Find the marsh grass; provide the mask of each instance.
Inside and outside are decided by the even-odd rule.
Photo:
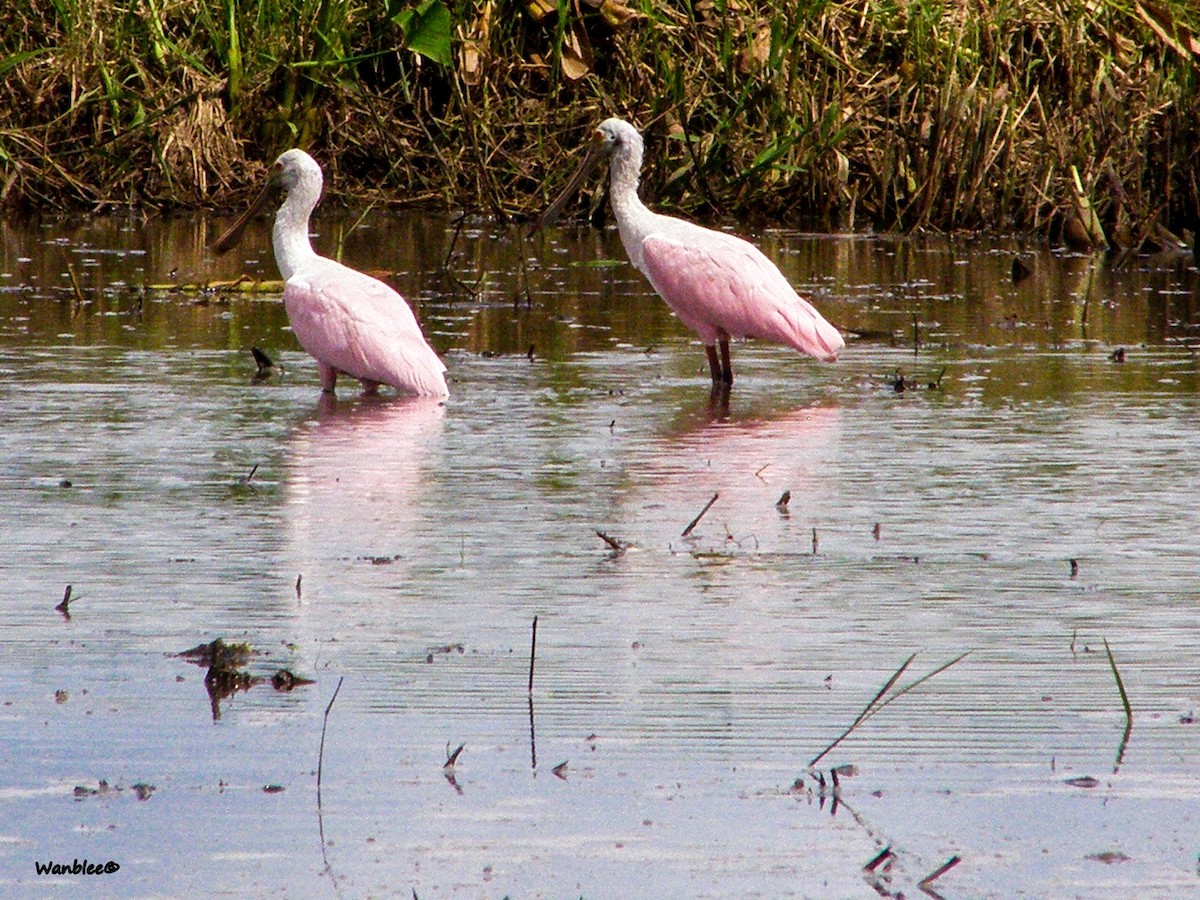
[[[351,198],[461,206],[502,218],[531,215],[550,197],[592,125],[611,113],[626,116],[645,130],[649,149],[644,191],[657,203],[703,218],[731,216],[852,228],[1020,230],[1113,247],[1168,243],[1192,224],[1200,204],[1196,176],[1200,10],[1181,0],[946,2],[939,0],[769,0],[506,2],[283,0],[153,0],[127,5],[56,0],[18,6],[0,30],[0,202],[38,207],[205,206],[231,204],[280,150],[295,145],[309,147],[331,171],[330,183]]]

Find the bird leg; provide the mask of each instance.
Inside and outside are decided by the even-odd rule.
[[[320,361],[318,364],[322,391],[328,394],[334,394],[337,375],[337,370],[333,367]]]
[[[730,357],[729,338],[727,337],[719,340],[721,363],[721,380],[727,386],[731,386],[733,382],[733,376]]]
[[[720,363],[719,363],[715,346],[706,345],[705,348],[708,359],[712,381],[715,387],[722,384],[722,376]]]

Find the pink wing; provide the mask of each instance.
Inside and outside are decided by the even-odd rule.
[[[291,325],[303,348],[318,360],[350,376],[389,385],[404,393],[431,396],[448,396],[443,364],[426,342],[410,307],[398,293],[378,280],[326,258],[320,257],[294,274],[285,284],[284,299]]]
[[[650,234],[642,244],[644,270],[653,286],[687,326],[711,347],[725,333],[732,337],[752,337],[781,343],[822,360],[834,361],[845,344],[840,334],[813,306],[799,296],[775,265],[752,244],[733,236],[692,225],[685,234]]]

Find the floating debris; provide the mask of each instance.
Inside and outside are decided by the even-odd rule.
[[[435,657],[439,655],[448,655],[452,653],[456,653],[461,654],[465,653],[465,646],[461,643],[457,644],[451,644],[428,648],[426,659],[426,663],[432,663]]]
[[[612,537],[602,531],[596,530],[596,535],[602,539],[617,556],[623,555],[632,545],[617,538]]]
[[[206,644],[200,644],[174,655],[197,665],[212,668],[240,668],[247,664],[258,653],[247,643],[226,644],[220,637]]]
[[[1123,862],[1132,861],[1131,857],[1119,851],[1110,851],[1086,855],[1085,859],[1110,865]]]
[[[55,610],[59,612],[65,620],[70,621],[69,605],[72,600],[72,585],[66,585],[63,597],[60,603],[55,606]]]
[[[280,669],[273,674],[271,678],[271,683],[275,690],[281,692],[289,692],[298,686],[306,685],[315,683],[314,680],[299,676],[287,669]]]
[[[114,787],[102,778],[94,788],[87,785],[76,785],[73,791],[73,797],[77,802],[85,799],[124,794],[128,790],[133,792],[138,801],[148,800],[156,789],[154,785],[142,782],[135,783],[130,788]]]
[[[282,366],[274,362],[264,351],[257,347],[251,346],[251,352],[257,367],[257,370],[254,376],[254,380],[263,380],[275,374],[284,374],[284,370]]]
[[[97,787],[93,788],[83,785],[77,785],[74,789],[73,795],[76,800],[92,797],[107,795],[111,790],[107,780],[100,780]]]
[[[251,675],[245,668],[253,658],[262,655],[247,643],[226,643],[220,637],[206,644],[201,644],[174,655],[206,669],[204,684],[209,697],[214,721],[220,718],[220,702],[239,692],[244,692],[266,679]],[[286,669],[278,669],[269,677],[270,681],[277,691],[289,691],[300,685],[313,684],[311,680],[298,676]]]
[[[147,284],[142,286],[142,290],[157,293],[167,293],[171,294],[182,293],[205,295],[231,293],[243,294],[254,293],[283,293],[284,282],[280,280],[255,280],[245,275],[231,280],[212,280],[205,282],[180,283],[176,282]]]

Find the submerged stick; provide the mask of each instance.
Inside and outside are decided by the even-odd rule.
[[[535,726],[534,703],[532,692],[528,697],[529,726],[530,734],[531,769],[535,771],[537,767],[536,748],[536,737]]]
[[[455,750],[449,753],[447,760],[443,766],[443,770],[452,769],[456,766],[457,760],[461,753],[465,749],[465,744],[460,744]]]
[[[1114,774],[1119,770],[1127,744],[1131,734],[1132,726],[1132,714],[1131,705],[1113,655],[1106,638],[1104,644],[1109,663],[1120,695],[1126,718],[1126,723],[1122,738],[1119,745],[1114,767]]]
[[[619,539],[610,536],[603,532],[596,530],[596,534],[618,555],[622,554],[628,549],[628,545]]]
[[[317,776],[317,800],[318,810],[321,810],[321,795],[323,768],[323,753],[327,727],[328,719],[345,677],[341,676],[324,713],[319,749]]]
[[[70,620],[69,606],[73,589],[71,584],[67,584],[61,602],[55,606],[55,610],[61,613],[65,619]]]
[[[681,537],[686,537],[690,535],[701,519],[708,511],[718,499],[720,493],[715,493],[712,497],[698,514],[682,532]]]
[[[929,889],[934,881],[961,862],[961,857],[956,854],[949,858],[946,863],[937,868],[918,883],[918,887],[925,893],[932,893]]]
[[[538,617],[536,614],[533,619],[532,630],[530,660],[528,682],[528,693],[532,696],[534,677]]]
[[[890,846],[886,846],[874,857],[863,866],[864,872],[873,873],[876,868],[892,856],[893,854]]]
[[[73,266],[68,261],[67,268],[72,286],[75,299],[76,308],[85,302],[85,297],[81,289]]]
[[[325,870],[330,876],[331,883],[336,884],[328,858],[323,823],[322,789],[323,769],[323,755],[328,719],[337,696],[344,680],[344,676],[341,676],[324,713],[319,747],[317,777],[317,807],[320,843]]]

